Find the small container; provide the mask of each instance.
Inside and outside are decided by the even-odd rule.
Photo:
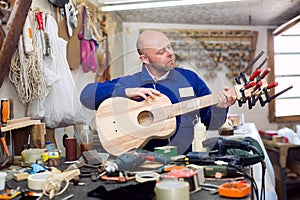
[[[66,161],[73,161],[77,160],[77,142],[76,138],[65,138],[64,143],[65,141],[65,147],[66,157]]]
[[[30,149],[26,149],[21,152],[22,161],[26,163],[36,163],[37,160],[42,158],[42,154],[44,153],[44,149],[36,148],[32,148]]]
[[[50,141],[46,141],[45,144],[45,148],[46,148],[48,152],[54,151],[56,148],[55,144],[51,143]]]
[[[195,122],[194,120],[194,139],[193,143],[192,148],[194,152],[206,152],[207,150],[207,149],[203,147],[202,142],[206,139],[207,129],[206,131],[206,126],[202,123],[200,118],[197,118]]]
[[[82,127],[82,130],[79,135],[81,141],[80,145],[81,149],[81,155],[82,153],[82,152],[92,150],[93,148],[93,132],[90,130],[88,125],[84,124]]]

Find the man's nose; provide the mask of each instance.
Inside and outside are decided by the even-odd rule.
[[[167,55],[169,56],[174,54],[173,50],[171,49],[167,49]]]

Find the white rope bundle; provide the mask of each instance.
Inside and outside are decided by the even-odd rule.
[[[43,188],[43,194],[50,197],[48,198],[51,199],[55,196],[57,196],[63,193],[67,188],[69,184],[69,180],[66,178],[57,174],[56,174],[53,173],[48,176],[47,177],[44,183]],[[61,191],[61,185],[64,181],[65,183],[65,185],[63,189]]]
[[[34,48],[31,54],[26,55],[24,50],[23,43],[23,39],[21,35],[20,37],[18,47],[11,61],[10,67],[9,76],[10,81],[14,84],[18,94],[19,99],[22,103],[26,103],[30,102],[34,99],[41,99],[45,94],[46,88],[43,71],[43,59],[42,57],[39,33],[37,29],[37,24],[35,20],[34,13],[29,13],[30,21],[33,21],[35,25],[32,29],[33,37],[32,39]]]

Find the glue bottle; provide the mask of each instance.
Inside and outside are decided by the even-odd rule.
[[[193,152],[206,152],[207,150],[207,149],[203,147],[202,143],[206,138],[206,132],[207,134],[206,126],[201,122],[201,118],[197,117],[197,118],[194,123],[194,138],[192,148]]]
[[[83,124],[85,125],[82,125],[82,130],[79,135],[81,141],[80,145],[81,151],[81,153],[85,151],[88,151],[93,149],[93,132],[90,130],[88,125],[87,124]]]

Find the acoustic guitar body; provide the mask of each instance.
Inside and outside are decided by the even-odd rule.
[[[176,117],[170,117],[169,110],[172,104],[168,97],[162,94],[155,98],[149,97],[143,101],[139,102],[123,97],[117,97],[109,98],[102,102],[97,111],[96,116],[96,124],[99,138],[102,145],[105,150],[110,153],[117,156],[130,150],[133,148],[142,148],[150,139],[157,138],[165,139],[171,136],[174,132],[176,128]]]

